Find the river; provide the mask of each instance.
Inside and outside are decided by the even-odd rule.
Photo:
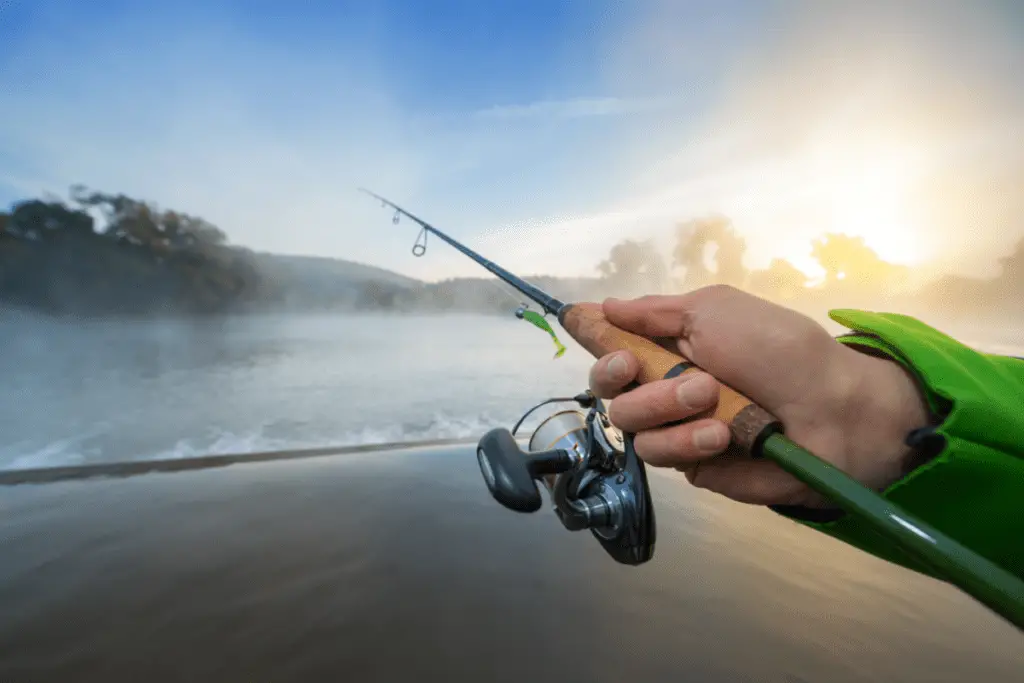
[[[490,501],[471,455],[386,452],[147,477],[17,487],[0,492],[0,605],[0,680],[266,680],[625,680],[937,683],[977,679],[992,683],[1019,681],[1024,664],[1022,635],[957,590],[865,554],[772,514],[690,488],[679,473],[658,471],[650,477],[660,528],[656,559],[639,572],[616,566],[587,535],[564,532],[547,510],[533,517],[513,514]],[[569,353],[556,361],[546,335],[513,318],[363,316],[259,317],[189,322],[59,322],[12,316],[0,319],[0,468],[13,469],[301,447],[478,436],[491,426],[509,425],[542,397],[582,391],[591,359],[569,339]],[[1015,352],[1013,331],[995,330],[977,342],[992,350]]]
[[[510,426],[525,410],[544,397],[575,394],[585,388],[591,358],[567,336],[568,353],[553,360],[554,346],[543,332],[512,317],[347,315],[263,316],[191,321],[100,322],[58,321],[0,313],[0,470],[252,451],[449,438],[472,438],[495,426]],[[1002,328],[972,328],[965,331],[988,349],[1005,353],[1024,353],[1022,338]]]
[[[465,315],[410,317],[374,315],[343,315],[250,317],[194,321],[101,322],[57,321],[9,317],[0,321],[0,435],[0,467],[5,469],[309,447],[448,438],[471,438],[496,425],[510,426],[529,406],[548,396],[584,390],[590,358],[568,338],[570,349],[562,359],[553,359],[554,346],[544,333],[516,319]]]

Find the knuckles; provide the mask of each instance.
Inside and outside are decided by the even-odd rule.
[[[717,283],[701,287],[698,291],[705,293],[708,296],[733,296],[742,291],[732,285]]]

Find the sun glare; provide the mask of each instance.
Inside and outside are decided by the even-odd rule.
[[[815,149],[806,170],[811,181],[810,196],[813,213],[823,219],[818,234],[839,233],[861,238],[884,260],[894,264],[913,266],[921,265],[929,257],[927,243],[913,215],[912,196],[915,185],[927,168],[925,156],[913,149],[898,149],[890,146],[865,144],[866,135],[846,135],[842,144],[833,139]]]
[[[838,176],[829,194],[831,221],[829,231],[864,238],[865,243],[883,259],[892,263],[911,266],[919,265],[922,259],[922,240],[910,218],[907,203],[906,191],[900,179],[882,169],[875,169],[870,174]]]

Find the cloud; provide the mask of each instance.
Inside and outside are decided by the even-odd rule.
[[[590,255],[626,235],[653,236],[667,242],[677,221],[711,212],[728,214],[747,239],[749,266],[761,267],[780,255],[811,271],[809,240],[829,229],[862,234],[885,257],[918,265],[922,276],[944,271],[991,276],[996,256],[1007,252],[1024,232],[1024,196],[1016,189],[1024,185],[1024,92],[1014,86],[1024,65],[1022,23],[1007,20],[1007,5],[936,3],[820,3],[762,15],[751,49],[737,49],[725,62],[697,120],[665,118],[649,131],[649,148],[631,161],[621,190],[578,215],[522,221],[517,231],[521,245],[551,244],[552,254]],[[680,8],[666,4],[627,28],[611,59],[614,78],[645,77],[667,90],[705,84],[713,70],[694,76],[689,64],[702,40],[666,29]],[[519,258],[540,259],[539,246],[518,246]],[[648,63],[642,74],[636,70],[641,59]]]
[[[392,227],[375,203],[355,191],[365,185],[437,220],[466,239],[535,210],[557,209],[566,200],[583,204],[600,195],[615,176],[613,141],[634,115],[661,105],[655,100],[602,97],[546,101],[453,112],[446,102],[407,102],[403,71],[390,65],[373,41],[340,41],[328,51],[276,41],[216,12],[183,7],[180,12],[150,16],[148,10],[102,17],[102,30],[84,30],[79,16],[45,15],[3,57],[4,126],[0,130],[0,176],[12,196],[65,191],[73,182],[143,198],[205,217],[222,227],[236,243],[270,251],[324,255],[375,263],[431,280],[460,270],[459,259],[410,260],[411,229]]]
[[[25,160],[31,165],[10,168],[3,174],[19,191],[64,191],[73,182],[144,198],[204,216],[223,227],[235,242],[263,249],[294,253],[322,253],[372,262],[376,254],[373,243],[361,238],[359,228],[370,225],[372,206],[354,192],[357,185],[368,182],[407,194],[427,177],[427,146],[418,142],[418,121],[401,110],[389,95],[388,78],[357,49],[325,57],[299,50],[292,53],[221,24],[182,21],[167,26],[131,15],[109,21],[104,32],[73,39],[71,48],[62,48],[63,31],[48,23],[15,59],[38,77],[29,87],[6,90],[0,146],[5,158]]]
[[[0,77],[5,125],[0,130],[0,181],[19,193],[62,192],[73,182],[132,195],[204,216],[224,228],[235,242],[272,251],[326,255],[373,263],[425,278],[480,274],[479,267],[439,244],[422,260],[409,255],[416,228],[390,225],[389,215],[355,187],[377,190],[514,270],[588,275],[615,241],[627,236],[668,241],[676,223],[708,212],[726,213],[746,235],[755,267],[778,255],[798,258],[808,239],[840,219],[837,207],[856,198],[822,181],[836,177],[853,186],[878,167],[896,168],[914,228],[901,243],[918,242],[945,267],[979,271],[1020,232],[1024,171],[1021,94],[1011,86],[1024,67],[1021,43],[1010,22],[982,6],[838,3],[787,4],[724,2],[713,12],[664,1],[643,6],[588,45],[570,45],[568,62],[587,54],[601,78],[584,86],[596,96],[580,97],[581,83],[551,81],[532,88],[537,97],[461,110],[441,101],[410,101],[402,70],[385,59],[372,37],[348,36],[329,48],[275,41],[223,16],[184,9],[169,18],[144,11],[103,19],[102,30],[82,30],[77,18],[48,17],[7,49]]]

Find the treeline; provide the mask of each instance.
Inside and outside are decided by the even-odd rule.
[[[726,284],[750,291],[770,300],[818,314],[832,307],[861,307],[900,312],[935,315],[948,319],[1007,315],[1024,320],[1024,310],[1019,301],[1024,291],[1024,238],[1011,253],[999,259],[999,275],[990,279],[945,276],[924,285],[913,286],[911,268],[886,262],[860,238],[841,234],[826,234],[810,243],[811,254],[825,273],[820,282],[812,282],[804,272],[785,259],[773,259],[765,269],[751,269],[746,266],[747,244],[727,217],[710,216],[677,225],[672,248],[667,252],[650,241],[624,240],[612,247],[607,257],[597,265],[595,277],[571,279],[527,276],[528,280],[567,300],[599,300],[606,296],[628,297],[652,293],[682,292],[713,284]],[[496,311],[508,311],[516,296],[492,278],[470,278],[445,281],[410,292],[372,282],[364,286],[362,298],[367,308]]]
[[[361,285],[354,304],[355,309],[363,311],[389,311],[413,313],[483,313],[508,314],[527,299],[495,278],[451,278],[435,283],[420,283],[414,286],[405,286],[371,280]],[[601,278],[570,278],[525,274],[525,279],[563,301],[594,300],[601,297],[621,294]]]
[[[419,282],[378,268],[335,259],[267,254],[230,244],[224,231],[202,218],[120,194],[106,194],[75,185],[66,199],[51,197],[16,202],[7,212],[0,212],[0,307],[27,309],[61,316],[174,316],[300,310],[349,310],[367,303],[362,286],[368,281],[409,290]]]
[[[0,215],[0,305],[67,315],[223,314],[232,312],[333,310],[509,313],[523,297],[493,277],[455,279],[427,284],[378,268],[336,259],[265,254],[229,244],[225,232],[206,220],[180,211],[159,209],[154,203],[74,186],[67,200],[53,197],[20,201]],[[765,270],[746,267],[747,245],[727,217],[711,216],[676,225],[673,245],[667,252],[650,241],[622,240],[596,265],[593,277],[569,278],[525,274],[528,280],[566,301],[686,291],[709,284],[729,284],[797,308],[842,306],[939,313],[947,317],[1004,313],[1022,317],[1018,298],[1024,291],[1024,239],[999,262],[999,275],[991,280],[946,276],[916,290],[910,286],[910,269],[883,261],[862,239],[830,233],[812,242],[810,251],[825,273],[823,281],[811,287],[806,274],[784,259],[773,259]]]
[[[180,315],[270,311],[312,311],[507,312],[521,301],[519,294],[494,279],[471,279],[424,283],[378,268],[336,259],[265,254],[229,244],[225,232],[205,219],[120,194],[106,194],[75,185],[67,198],[51,197],[16,202],[8,212],[0,212],[0,306],[24,308],[57,315],[96,316]],[[567,301],[620,293],[623,277],[644,282],[645,266],[633,264],[633,248],[628,244],[613,251],[613,262],[598,277],[571,279],[534,275],[530,280]]]
[[[203,219],[173,210],[160,210],[152,204],[121,195],[105,194],[73,186],[68,202],[57,198],[27,200],[14,204],[10,212],[0,214],[0,304],[50,313],[79,315],[196,314],[221,313],[239,308],[261,296],[261,280],[248,250],[227,245],[226,233]],[[96,214],[102,218],[105,225],[97,231]]]
[[[1019,295],[1024,291],[1024,239],[1019,240],[1012,252],[998,259],[999,275],[989,279],[947,275],[924,284],[913,284],[911,268],[886,262],[859,237],[830,233],[812,241],[810,253],[824,272],[823,280],[812,285],[806,274],[784,259],[773,259],[766,269],[750,270],[744,264],[747,246],[727,218],[711,217],[678,225],[672,265],[683,269],[683,276],[672,285],[685,290],[713,283],[728,284],[754,292],[768,299],[798,307],[863,307],[923,314],[936,314],[948,319],[1009,314],[1020,317]],[[707,258],[709,250],[715,251],[713,257]],[[715,269],[707,267],[710,259]]]

